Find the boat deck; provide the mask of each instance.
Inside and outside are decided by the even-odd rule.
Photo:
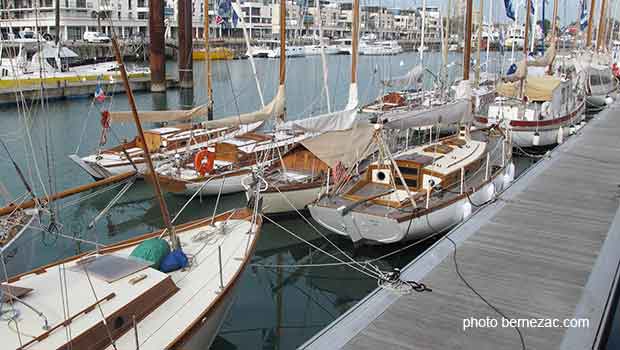
[[[402,270],[402,279],[424,282],[433,292],[398,295],[385,289],[377,289],[350,310],[303,345],[301,349],[522,349],[582,349],[599,348],[600,343],[605,341],[605,326],[609,321],[609,310],[617,281],[620,256],[620,189],[618,177],[620,170],[620,120],[616,117],[620,110],[620,104],[616,103],[524,174],[494,202],[453,230]],[[587,320],[587,327],[575,328],[553,327],[549,328],[519,327],[520,334],[510,325],[502,326],[502,316],[492,309],[459,278],[456,268],[475,290],[509,319],[557,319],[562,323],[567,319]],[[498,321],[497,327],[472,327],[464,329],[465,322],[489,317]]]
[[[412,196],[416,203],[416,208],[411,207],[409,197],[405,190],[399,188],[398,190],[379,198],[403,203],[402,207],[396,208],[378,204],[372,201],[368,201],[357,206],[352,210],[356,212],[379,216],[389,216],[396,219],[408,217],[415,212],[422,213],[417,209],[426,207],[426,191],[412,192]],[[429,199],[429,208],[439,207],[451,202],[456,198],[461,196],[458,184],[454,184],[440,192],[433,192]],[[501,141],[504,138],[494,137],[490,137],[486,145],[485,150],[480,149],[478,153],[490,151],[490,164],[494,165],[501,164]],[[366,184],[353,193],[357,196],[368,198],[384,193],[394,187],[392,186],[371,183]],[[465,184],[465,189],[478,188],[486,182],[485,175],[485,167],[482,166],[471,174],[466,177]],[[344,207],[354,204],[353,200],[340,196],[324,197],[319,201],[320,205],[325,207],[336,208]],[[481,140],[487,138],[481,133],[474,132],[471,137],[475,140]],[[356,181],[350,181],[347,188],[345,188],[344,193],[349,192]],[[402,159],[401,155],[395,155],[395,159]]]

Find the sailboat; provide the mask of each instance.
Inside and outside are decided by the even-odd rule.
[[[349,101],[344,110],[308,118],[276,123],[275,131],[267,133],[247,133],[223,140],[181,159],[159,166],[158,171],[167,190],[180,194],[191,195],[198,190],[205,195],[225,194],[245,191],[243,179],[248,176],[259,163],[269,165],[281,159],[283,154],[294,148],[299,142],[328,131],[349,129],[356,123],[357,83],[351,83],[349,91]],[[285,68],[286,61],[285,19],[283,15],[280,22],[280,35],[282,55],[280,56],[279,87],[272,105],[274,119],[284,115]],[[284,7],[280,13],[285,13]]]
[[[145,134],[148,147],[154,163],[158,166],[170,161],[181,153],[192,153],[221,141],[252,132],[262,126],[265,121],[284,114],[284,90],[278,92],[273,100],[266,105],[263,101],[262,92],[258,78],[255,79],[262,106],[259,110],[238,115],[230,116],[213,120],[213,93],[211,85],[211,60],[206,60],[205,78],[206,82],[208,99],[207,103],[188,110],[158,111],[140,112],[140,118],[143,122],[178,123],[148,130]],[[120,174],[132,170],[137,170],[140,174],[147,170],[140,139],[137,137],[114,147],[104,148],[101,143],[96,153],[82,157],[75,154],[70,157],[78,166],[95,179],[100,179]],[[106,111],[102,118],[102,133],[107,132],[109,125],[132,122],[132,113],[127,111]],[[246,45],[250,45],[240,7],[235,3],[232,8],[239,14],[239,20],[245,35]],[[205,54],[210,55],[209,36],[205,34]],[[254,62],[251,56],[249,61],[255,76],[257,76]],[[208,16],[205,16],[205,27],[208,28]],[[206,120],[195,122],[207,116]]]
[[[467,9],[467,28],[463,78],[457,90],[457,101],[462,101],[467,105],[460,120],[457,134],[442,138],[438,132],[426,143],[392,153],[386,139],[387,131],[418,128],[440,121],[434,113],[423,114],[415,118],[404,117],[385,121],[368,140],[378,148],[377,159],[369,164],[364,172],[358,175],[353,172],[346,173],[338,179],[329,192],[322,194],[320,198],[308,206],[313,219],[332,232],[349,237],[354,243],[385,244],[418,239],[446,230],[468,217],[475,208],[487,202],[513,180],[515,170],[511,160],[511,145],[509,137],[499,128],[469,131],[472,118],[469,63],[471,48],[471,1]]]
[[[477,123],[488,126],[500,123],[512,134],[513,143],[520,147],[531,147],[548,146],[560,143],[567,137],[572,134],[584,119],[585,103],[585,97],[579,80],[574,81],[572,76],[566,75],[558,77],[548,74],[555,58],[556,46],[556,37],[554,24],[551,45],[543,57],[536,59],[523,59],[519,64],[516,72],[506,79],[513,81],[500,84],[497,89],[499,96],[489,107],[487,117],[481,116],[476,117]],[[530,17],[527,10],[525,38],[528,40]],[[528,45],[524,45],[524,57],[528,57]],[[557,0],[553,11],[557,14]]]
[[[619,86],[616,78],[612,69],[613,63],[612,56],[607,52],[605,52],[605,17],[606,1],[603,1],[601,9],[598,27],[599,27],[595,48],[591,48],[595,4],[595,0],[591,4],[590,15],[588,20],[586,46],[584,50],[577,51],[572,57],[571,62],[578,74],[585,75],[586,103],[587,108],[586,112],[589,114],[597,113],[617,98]],[[585,11],[585,3],[582,11]],[[584,12],[579,16],[585,16]]]
[[[372,126],[357,121],[358,98],[357,93],[357,71],[359,27],[359,1],[355,0],[353,6],[352,48],[351,61],[351,82],[349,88],[349,100],[343,110],[332,112],[329,100],[329,90],[327,82],[327,67],[325,59],[326,51],[322,47],[323,70],[328,112],[321,115],[286,122],[279,126],[280,130],[288,130],[288,132],[303,131],[304,138],[287,152],[279,154],[274,161],[260,164],[241,181],[248,200],[252,200],[255,192],[260,189],[263,202],[262,210],[264,214],[280,214],[296,210],[302,210],[311,202],[315,200],[330,182],[330,173],[336,169],[343,170],[352,166],[362,153],[370,153],[365,150],[366,146],[363,142],[374,132]],[[317,13],[320,13],[319,5],[317,1]]]
[[[159,202],[166,229],[130,239],[86,253],[61,260],[29,272],[8,278],[1,284],[2,302],[9,306],[3,318],[8,321],[0,323],[0,336],[6,348],[51,348],[102,349],[107,348],[180,349],[208,349],[222,324],[234,298],[234,292],[254,250],[262,223],[255,209],[236,209],[213,217],[173,226],[148,149],[143,142],[143,149],[156,196]],[[139,135],[143,139],[144,135],[116,38],[113,36],[113,45]]]

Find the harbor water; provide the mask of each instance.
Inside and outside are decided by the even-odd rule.
[[[327,256],[324,251],[348,260],[334,245],[358,261],[372,260],[385,271],[404,265],[431,244],[433,239],[406,249],[404,245],[354,249],[347,239],[329,234],[309,219],[309,223],[296,214],[276,219],[279,224],[299,235],[304,242],[270,223],[265,223],[252,264],[243,274],[236,300],[213,347],[217,349],[293,349],[336,318],[376,287],[378,282]],[[128,110],[126,95],[114,95],[109,91],[105,102],[97,102],[90,98],[0,106],[0,136],[38,196],[91,182],[89,177],[67,157],[72,154],[84,155],[96,152],[101,132],[100,117],[102,110]],[[122,185],[96,190],[62,200],[54,203],[63,237],[42,232],[29,237],[29,242],[6,254],[5,260],[10,274],[18,273],[69,255],[93,249],[91,242],[112,243],[161,228],[162,222],[157,202],[148,183],[139,181],[108,211],[90,228],[92,221],[112,200]],[[214,61],[213,72],[216,118],[259,109],[261,104],[249,61]],[[294,119],[316,115],[327,110],[321,60],[317,57],[287,59],[287,118]],[[375,100],[384,90],[380,80],[405,74],[419,62],[418,53],[406,53],[397,56],[361,57],[359,71],[359,96],[362,103]],[[196,63],[194,72],[195,88],[192,95],[176,90],[161,94],[139,93],[136,98],[139,110],[160,110],[186,108],[206,102],[203,64]],[[350,56],[328,56],[329,93],[333,110],[342,108],[347,100],[350,71]],[[0,152],[0,202],[5,204],[17,198],[25,198],[25,188],[5,152]],[[278,60],[257,59],[256,64],[265,104],[275,95],[277,85]],[[205,197],[194,200],[179,217],[177,224],[213,214],[215,199]],[[112,125],[107,147],[136,136],[133,124]],[[217,208],[218,212],[245,205],[245,195],[238,194],[224,197]],[[166,194],[166,200],[173,217],[187,201],[186,197]],[[439,72],[441,60],[440,54],[431,52],[425,55],[424,66],[433,72]],[[451,77],[460,75],[461,54],[451,53],[449,57]],[[527,168],[532,160],[518,159],[518,169]],[[168,74],[176,74],[175,62],[168,62]],[[384,259],[377,259],[399,249],[403,250]],[[426,84],[431,85],[434,79],[429,73]],[[81,243],[69,237],[81,238]]]

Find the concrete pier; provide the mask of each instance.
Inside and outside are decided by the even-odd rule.
[[[454,229],[402,270],[402,279],[422,282],[433,291],[400,295],[386,289],[377,289],[299,348],[307,349],[594,349],[606,343],[606,332],[618,280],[620,257],[620,122],[620,103],[615,103],[596,117],[577,133],[528,170],[494,202],[483,208],[468,220]],[[538,324],[538,320],[551,320],[551,327]],[[507,322],[521,322],[521,326],[515,327]]]

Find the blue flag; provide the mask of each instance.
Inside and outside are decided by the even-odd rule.
[[[515,15],[513,7],[512,0],[504,0],[505,7],[506,11],[506,16],[514,21],[515,19]]]
[[[580,0],[580,10],[581,8],[580,17],[580,29],[583,31],[588,25],[588,21],[589,13],[587,7],[586,1],[584,0]]]

